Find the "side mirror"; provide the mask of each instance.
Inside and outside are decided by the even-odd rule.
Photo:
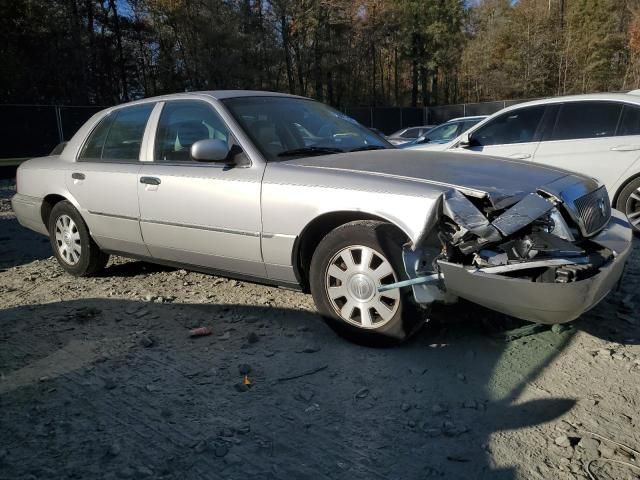
[[[461,137],[460,141],[458,143],[457,147],[460,148],[467,148],[471,147],[472,143],[472,141],[471,137],[469,133],[464,133]]]
[[[229,155],[229,149],[226,143],[217,139],[205,139],[197,141],[191,146],[190,153],[192,158],[197,161],[208,162],[226,162]]]

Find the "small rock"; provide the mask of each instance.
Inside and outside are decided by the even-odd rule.
[[[562,447],[570,447],[571,443],[569,437],[566,435],[560,435],[554,439],[554,443],[559,446]]]
[[[136,471],[139,477],[150,477],[154,475],[152,470],[144,466],[140,466],[136,468]]]
[[[315,345],[307,345],[300,351],[303,353],[315,353],[321,350],[321,349],[319,346]]]
[[[116,382],[112,379],[109,377],[108,377],[104,379],[104,388],[108,390],[112,390],[116,388],[117,386]]]
[[[298,332],[304,332],[308,331],[308,327],[304,325],[300,326],[298,326],[297,329]]]
[[[589,456],[597,458],[599,454],[599,450],[600,442],[592,438],[586,437],[580,440],[578,444],[578,448],[583,449]]]
[[[229,451],[228,447],[222,444],[217,446],[216,447],[214,452],[216,457],[222,458],[222,457],[226,456]]]
[[[463,382],[466,381],[466,376],[464,374],[460,373],[459,372],[456,376],[457,379]]]
[[[109,446],[108,451],[107,450],[108,455],[113,457],[118,456],[121,452],[121,447],[119,443],[115,442]]]
[[[403,412],[407,412],[412,408],[410,404],[406,403],[402,403],[401,405],[401,409]]]
[[[150,336],[146,335],[142,335],[144,336],[141,336],[139,342],[143,347],[148,348],[152,347],[155,343],[154,339]]]
[[[365,387],[363,387],[356,392],[355,397],[357,399],[362,399],[366,398],[369,394],[369,389]]]
[[[203,440],[199,440],[194,447],[194,451],[197,453],[203,453],[208,447],[207,442]]]
[[[598,450],[599,450],[600,455],[604,458],[611,458],[615,456],[615,449],[604,443],[601,443]]]
[[[468,400],[463,403],[463,408],[472,409],[477,409],[478,407],[478,403],[474,400]]]
[[[247,336],[246,338],[248,343],[250,344],[254,344],[258,342],[259,340],[259,339],[258,335],[254,332],[250,332]]]
[[[234,465],[242,463],[242,459],[241,457],[237,455],[232,453],[228,453],[228,454],[224,456],[224,460],[225,464],[230,465]]]
[[[313,399],[314,395],[315,394],[313,390],[303,390],[299,392],[298,392],[295,397],[300,401],[309,402]]]
[[[445,406],[437,403],[433,405],[431,409],[434,414],[439,414],[446,413],[448,410],[449,409]]]
[[[250,365],[248,364],[241,364],[238,366],[239,374],[242,375],[248,375],[251,371],[252,369]]]
[[[551,331],[556,334],[560,334],[572,328],[568,325],[564,324],[555,324],[551,327]]]
[[[223,437],[230,438],[228,437],[233,437],[234,433],[232,429],[228,428],[223,428],[220,433],[220,436]]]
[[[173,416],[173,412],[170,410],[166,408],[162,408],[160,414],[161,412],[161,416],[165,418],[169,418]]]

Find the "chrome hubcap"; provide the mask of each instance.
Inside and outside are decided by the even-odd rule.
[[[67,215],[61,215],[57,220],[55,224],[55,239],[57,248],[61,258],[67,263],[71,265],[77,264],[80,259],[81,249],[80,235],[77,227],[74,221]]]
[[[629,221],[636,229],[640,229],[640,187],[637,190],[633,192],[627,200],[626,205],[625,212],[627,216]]]
[[[393,318],[400,305],[400,289],[395,289],[379,293],[378,287],[396,282],[397,278],[388,260],[380,253],[370,247],[362,246],[350,246],[339,251],[330,261],[325,276],[325,285],[326,293],[335,312],[345,321],[360,328],[371,329],[380,328]]]

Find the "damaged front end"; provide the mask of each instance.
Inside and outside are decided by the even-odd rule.
[[[404,261],[409,279],[402,284],[412,286],[415,299],[420,304],[455,301],[459,297],[516,317],[540,323],[559,323],[573,320],[595,305],[611,290],[622,275],[625,260],[630,252],[632,233],[623,215],[611,211],[606,189],[602,187],[586,192],[573,185],[560,185],[564,189],[545,188],[533,193],[523,193],[502,198],[487,194],[474,196],[452,189],[442,194],[432,228],[414,243],[404,247]]]

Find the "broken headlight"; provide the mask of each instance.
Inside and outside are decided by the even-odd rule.
[[[548,233],[550,233],[563,239],[572,242],[576,240],[569,226],[560,212],[557,208],[553,208],[549,215],[550,220]]]

